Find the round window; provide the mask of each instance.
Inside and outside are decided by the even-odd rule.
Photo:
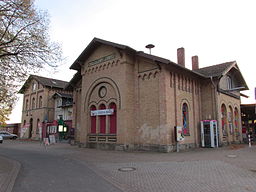
[[[99,92],[100,93],[98,93],[100,98],[102,98],[106,96],[107,92],[107,91],[106,87],[102,86],[101,88],[100,86]]]

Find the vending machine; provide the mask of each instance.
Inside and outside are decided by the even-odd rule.
[[[217,122],[216,120],[204,120],[202,121],[201,122],[201,146],[204,147],[210,147],[214,148],[219,146],[219,135],[218,131]]]

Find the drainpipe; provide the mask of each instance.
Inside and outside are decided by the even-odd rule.
[[[214,82],[213,79],[212,75],[211,77],[210,75],[211,82],[214,87],[214,93],[215,91],[214,95],[215,109],[215,111],[213,111],[213,119],[217,120],[217,113],[218,107],[217,98],[216,93],[217,95],[217,87]]]

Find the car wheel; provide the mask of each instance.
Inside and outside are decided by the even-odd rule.
[[[12,139],[14,140],[18,138],[16,137],[15,135]]]
[[[1,143],[3,143],[2,139],[0,142]]]

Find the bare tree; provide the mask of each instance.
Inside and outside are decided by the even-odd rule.
[[[16,99],[17,88],[19,84],[26,79],[29,73],[38,71],[38,70],[47,66],[56,67],[56,63],[61,60],[61,56],[62,54],[60,46],[56,43],[50,41],[48,32],[49,18],[47,12],[38,10],[34,7],[34,2],[30,0],[0,0],[0,123],[5,121],[8,114],[9,114]]]

